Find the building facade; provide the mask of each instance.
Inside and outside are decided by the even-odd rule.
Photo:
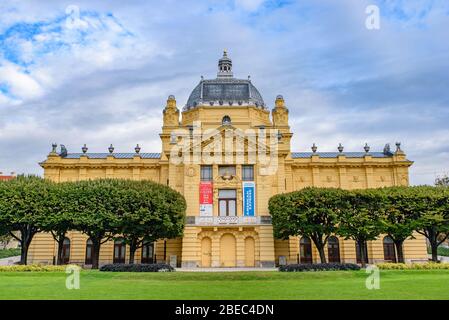
[[[289,126],[289,111],[282,96],[277,96],[272,109],[267,108],[261,95],[250,79],[237,79],[233,76],[232,62],[225,52],[218,64],[218,73],[216,79],[202,79],[193,90],[183,109],[179,110],[174,96],[169,96],[163,112],[163,124],[161,133],[162,149],[160,153],[141,153],[138,145],[132,153],[116,153],[112,145],[106,153],[89,153],[85,145],[79,153],[69,153],[64,146],[58,153],[55,145],[45,161],[40,164],[44,169],[45,178],[58,182],[103,178],[150,180],[165,184],[182,193],[187,200],[186,224],[183,237],[176,239],[163,239],[146,245],[137,253],[136,262],[164,261],[174,265],[191,268],[202,267],[272,267],[279,264],[319,262],[318,252],[309,239],[304,237],[292,237],[288,240],[274,239],[267,201],[275,194],[293,191],[309,186],[355,189],[408,185],[408,169],[412,164],[397,143],[394,151],[387,144],[383,151],[373,152],[367,144],[361,152],[346,152],[341,144],[335,152],[319,152],[314,143],[311,152],[295,152],[290,150],[290,142],[293,134]],[[357,248],[354,241],[331,236],[326,253],[330,262],[357,262],[360,250],[366,250],[369,263],[395,260],[395,250],[390,238],[382,236],[378,240],[368,242],[366,248]],[[69,232],[65,248],[66,262],[89,265],[91,247],[86,236],[78,232]],[[32,263],[53,263],[58,247],[49,234],[37,234],[31,245],[29,256]],[[102,245],[100,256],[100,264],[128,261],[128,250],[119,239]],[[417,233],[415,239],[407,240],[404,245],[405,260],[427,260],[426,240]]]

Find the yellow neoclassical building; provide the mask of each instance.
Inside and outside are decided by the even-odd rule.
[[[69,152],[64,146],[58,153],[55,145],[45,161],[39,164],[44,168],[44,177],[57,182],[104,178],[114,178],[140,180],[147,179],[168,185],[182,193],[187,201],[186,223],[183,237],[176,239],[162,239],[154,243],[147,243],[136,255],[136,262],[148,263],[156,261],[189,268],[204,267],[272,267],[279,264],[319,262],[318,252],[309,239],[304,237],[292,237],[288,240],[275,240],[267,203],[271,196],[311,186],[353,189],[408,185],[408,169],[412,164],[397,143],[394,151],[387,144],[383,151],[373,152],[367,144],[358,152],[347,152],[341,144],[334,152],[320,152],[314,144],[309,152],[290,151],[290,142],[293,134],[289,126],[289,111],[282,96],[277,96],[272,109],[268,107],[250,79],[237,79],[233,76],[231,60],[225,52],[218,63],[218,73],[216,79],[202,79],[193,90],[185,106],[179,110],[174,96],[169,96],[163,112],[163,122],[161,134],[162,148],[161,153],[142,153],[137,145],[133,153],[116,153],[112,144],[105,153],[89,153],[85,144],[80,153]],[[330,262],[358,262],[360,250],[365,250],[370,263],[395,260],[395,250],[390,238],[382,236],[378,240],[368,242],[366,248],[358,248],[353,241],[335,237],[330,238],[326,253]],[[91,262],[91,242],[85,235],[78,232],[69,232],[64,247],[64,261],[85,265]],[[32,242],[29,255],[30,263],[53,263],[58,249],[50,234],[40,233]],[[119,239],[101,245],[100,264],[126,262],[129,250]],[[405,260],[427,260],[425,239],[417,233],[415,239],[407,240],[404,245]]]

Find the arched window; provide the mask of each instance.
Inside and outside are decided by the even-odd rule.
[[[89,238],[86,242],[86,251],[85,260],[85,264],[88,265],[92,264],[92,255],[93,243],[91,239]]]
[[[329,263],[340,263],[340,257],[339,242],[338,238],[334,236],[330,236],[328,240],[328,257]]]
[[[361,263],[362,262],[361,255],[361,251],[359,246],[357,242],[356,243],[356,259],[357,263]],[[365,242],[364,241],[363,248],[365,255],[365,262],[368,263],[369,261],[368,256],[367,243]]]
[[[310,238],[306,237],[302,237],[300,240],[300,262],[303,263],[312,263],[312,247]]]
[[[231,123],[231,118],[227,115],[225,115],[222,119],[222,125],[230,125]]]
[[[149,241],[143,243],[142,250],[141,263],[144,264],[149,264],[153,263],[154,249],[154,243],[152,242],[147,242]]]
[[[390,262],[396,262],[396,256],[394,243],[392,239],[388,236],[385,236],[383,240],[384,260]]]
[[[126,246],[123,239],[116,239],[114,242],[114,249],[113,262],[114,264],[119,263],[125,263]]]
[[[70,260],[70,239],[66,238],[65,238],[63,242],[62,255],[62,264],[68,264]]]

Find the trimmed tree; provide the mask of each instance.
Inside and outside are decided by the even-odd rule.
[[[417,218],[417,232],[425,236],[428,240],[431,247],[432,261],[438,262],[438,246],[444,242],[449,237],[449,189],[445,187],[417,186],[419,187],[410,187],[410,192],[412,192],[412,196],[410,198],[410,209],[415,217]]]
[[[339,215],[346,203],[344,202],[346,191],[340,189],[330,188],[319,188],[309,187],[302,190],[284,194],[275,195],[269,201],[269,210],[272,217],[273,228],[275,237],[282,239],[287,239],[291,236],[305,236],[310,238],[315,245],[319,253],[321,262],[326,264],[325,247],[329,236],[336,233],[337,225],[339,221]]]
[[[397,259],[399,263],[404,263],[403,243],[407,238],[411,238],[418,224],[417,217],[413,210],[416,200],[414,193],[410,187],[391,187],[379,189],[379,201],[383,207],[381,219],[382,227],[382,232],[387,234],[393,241],[397,252]]]
[[[6,231],[21,244],[21,255],[20,264],[27,264],[28,250],[32,240],[36,233],[40,232],[42,224],[46,216],[52,214],[56,206],[54,199],[51,195],[51,191],[53,183],[36,176],[19,176],[15,179],[0,182],[0,225],[4,232]]]
[[[449,177],[448,175],[444,175],[441,177],[437,177],[435,180],[435,184],[436,186],[445,187],[449,187]]]
[[[93,180],[73,182],[67,195],[66,200],[67,209],[73,213],[73,220],[74,228],[82,232],[88,236],[92,242],[92,269],[98,269],[99,265],[99,257],[101,245],[113,238],[117,231],[118,216],[124,211],[121,204],[120,189],[121,186],[119,180],[107,179],[101,179],[97,180]]]
[[[65,181],[65,183],[52,184],[50,195],[54,204],[54,209],[46,215],[41,223],[41,230],[47,232],[51,233],[58,246],[56,263],[59,265],[63,264],[63,248],[65,239],[68,231],[73,230],[75,226],[73,220],[74,216],[73,211],[73,207],[68,199],[73,199],[69,196],[72,191],[73,184]]]
[[[72,212],[74,228],[86,234],[92,240],[92,268],[96,270],[99,266],[99,256],[101,245],[117,236],[123,237],[126,244],[130,245],[130,262],[134,261],[135,251],[146,241],[152,241],[166,237],[170,238],[182,235],[184,225],[186,204],[182,195],[166,186],[147,181],[135,181],[120,179],[98,179],[100,180],[82,181],[71,183],[70,189],[67,193],[67,212]]]
[[[184,227],[186,204],[183,195],[167,186],[149,181],[124,181],[123,196],[123,212],[119,217],[117,233],[123,236],[125,243],[129,245],[130,251],[129,263],[134,263],[134,259],[136,250],[142,247],[145,242],[153,242],[162,238],[173,238],[182,236]]]
[[[336,232],[347,239],[351,239],[355,241],[359,248],[362,267],[366,266],[365,246],[367,241],[375,240],[382,231],[382,225],[381,221],[382,211],[381,196],[373,189],[366,190],[354,191],[345,193],[345,198],[341,201],[340,216],[340,224]]]

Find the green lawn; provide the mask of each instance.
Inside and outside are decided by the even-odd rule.
[[[19,248],[14,248],[10,249],[0,249],[0,259],[15,256],[17,256],[21,254],[21,249]]]
[[[441,246],[439,246],[437,250],[439,256],[449,256],[449,248]],[[431,248],[429,247],[428,246],[427,250],[430,255],[431,253]]]
[[[155,273],[107,273],[96,271],[81,271],[80,290],[69,290],[65,288],[66,274],[59,272],[0,272],[0,299],[449,299],[449,270],[390,270],[381,272],[380,290],[368,290],[365,286],[366,275],[364,271],[314,272],[299,273],[259,272],[197,273],[193,272]]]

